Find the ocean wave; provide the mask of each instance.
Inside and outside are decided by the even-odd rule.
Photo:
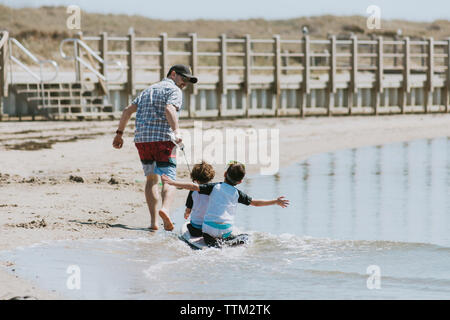
[[[316,238],[308,236],[300,236],[287,233],[276,235],[270,233],[260,232],[252,232],[253,243],[259,246],[279,248],[290,248],[314,246],[315,247],[330,247],[346,249],[359,249],[392,250],[410,250],[424,249],[444,251],[450,251],[450,247],[429,243],[383,240],[352,240],[323,238]]]
[[[389,275],[382,274],[380,277],[381,282],[386,284],[386,283],[390,286],[395,285],[397,286],[402,284],[405,285],[415,285],[427,287],[439,287],[444,290],[450,293],[450,278],[417,277],[408,277]],[[336,270],[305,269],[301,270],[306,273],[318,276],[339,278],[368,280],[368,274],[355,272]]]
[[[330,250],[349,251],[353,250],[362,251],[367,250],[371,251],[382,250],[427,250],[445,253],[450,253],[450,247],[429,243],[397,241],[385,240],[353,240],[322,238],[317,238],[309,236],[301,236],[288,233],[284,233],[278,235],[270,233],[257,231],[244,231],[251,236],[249,244],[241,247],[243,248],[260,249],[269,252],[273,251],[302,249],[303,251],[312,250]],[[22,246],[12,249],[2,251],[3,253],[26,250],[32,248],[48,247],[61,245],[75,248],[88,246],[92,245],[93,248],[97,246],[129,247],[132,248],[146,246],[158,247],[167,250],[171,249],[182,252],[195,253],[191,250],[185,250],[189,247],[178,239],[179,234],[176,232],[171,233],[165,232],[157,232],[148,237],[122,238],[85,239],[71,240],[59,240],[43,241],[27,246]],[[203,255],[205,251],[220,252],[225,250],[209,249],[196,252],[199,256]],[[232,251],[225,251],[229,254],[237,253],[237,248],[228,248]]]

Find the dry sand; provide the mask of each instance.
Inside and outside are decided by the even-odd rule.
[[[124,148],[120,150],[113,149],[111,144],[118,121],[97,122],[0,122],[0,251],[26,246],[43,241],[73,239],[128,238],[148,236],[149,217],[143,192],[144,180],[140,163],[133,142],[132,121],[126,131]],[[280,166],[285,167],[300,161],[314,154],[342,149],[427,138],[450,137],[450,115],[406,115],[400,116],[366,117],[249,119],[218,121],[202,121],[203,129],[245,128],[278,128],[280,136]],[[64,299],[55,293],[42,290],[33,283],[8,272],[4,267],[14,267],[14,261],[0,261],[0,299],[8,299],[15,296],[33,296],[39,299]],[[183,205],[188,191],[178,190],[173,209]],[[184,161],[180,156],[179,161],[178,177],[182,179],[188,175]],[[193,120],[181,120],[182,127],[193,132]],[[218,180],[225,168],[224,164],[215,166]],[[248,166],[249,174],[259,174],[259,166]]]

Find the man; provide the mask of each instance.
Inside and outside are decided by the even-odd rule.
[[[174,136],[177,144],[183,141],[179,135],[178,117],[182,104],[182,91],[190,83],[197,83],[198,79],[192,75],[190,68],[184,65],[175,65],[170,68],[166,78],[146,89],[123,111],[112,147],[119,149],[123,146],[122,134],[132,114],[136,112],[136,124],[134,141],[140,157],[146,177],[145,195],[151,219],[150,230],[158,230],[157,217],[156,212],[159,199],[158,184],[159,180],[158,176],[165,174],[175,181],[176,175],[176,149],[172,140]],[[162,206],[158,213],[162,219],[165,230],[171,231],[174,227],[169,215],[170,206],[172,202],[175,188],[169,184],[163,183],[161,195],[162,199]]]

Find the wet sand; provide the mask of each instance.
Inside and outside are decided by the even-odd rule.
[[[125,131],[125,146],[120,151],[112,148],[112,140],[119,121],[85,122],[0,122],[0,252],[44,241],[74,239],[125,238],[145,237],[150,234],[148,228],[150,221],[143,191],[145,178],[133,143],[132,121]],[[312,118],[244,119],[221,121],[203,121],[203,130],[232,128],[255,129],[279,129],[280,143],[280,167],[287,167],[314,154],[350,148],[427,138],[433,138],[450,136],[450,115],[406,115],[402,116],[325,118]],[[63,299],[57,294],[40,289],[33,283],[19,278],[2,268],[14,266],[14,261],[0,261],[0,299],[7,299],[17,296],[31,296],[41,299]],[[172,210],[183,205],[188,191],[178,190]],[[179,158],[178,179],[186,179],[189,173],[183,159]],[[191,120],[181,120],[181,128],[192,131],[195,123]],[[248,174],[260,174],[260,165],[247,165]],[[220,181],[225,165],[216,165],[216,181]],[[160,218],[160,232],[165,232]]]

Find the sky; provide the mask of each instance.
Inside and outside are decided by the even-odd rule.
[[[77,5],[83,10],[89,12],[136,15],[140,15],[152,18],[167,20],[222,19],[230,19],[234,20],[254,18],[273,19],[282,19],[329,14],[336,15],[355,15],[370,16],[366,9],[373,4],[381,8],[381,19],[397,19],[429,22],[440,19],[450,20],[450,0],[315,0],[192,0],[111,0],[107,1],[79,0],[0,0],[0,4],[6,5],[17,8],[24,7],[34,7],[58,5],[64,6]]]

